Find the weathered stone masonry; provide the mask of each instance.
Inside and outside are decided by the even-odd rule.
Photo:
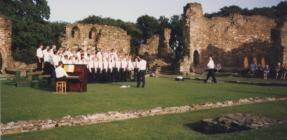
[[[1,73],[5,73],[5,69],[8,67],[9,67],[11,60],[12,62],[11,49],[11,22],[8,18],[1,16],[0,17],[0,50],[2,61]]]
[[[61,40],[61,45],[64,47],[74,49],[80,48],[83,49],[88,49],[88,48],[93,50],[98,49],[105,49],[109,50],[113,48],[113,49],[117,50],[120,54],[129,54],[130,52],[130,42],[131,38],[127,33],[127,32],[122,29],[112,26],[93,24],[68,24],[66,27],[64,34],[63,32],[63,37],[59,40]]]
[[[276,27],[277,23],[272,19],[261,16],[245,16],[237,14],[234,14],[228,17],[220,17],[206,18],[203,14],[201,4],[197,3],[189,3],[184,8],[184,34],[185,56],[181,65],[182,69],[187,71],[191,68],[198,66],[205,66],[208,60],[208,56],[212,55],[217,63],[219,63],[226,67],[243,67],[244,57],[248,64],[255,62],[259,63],[264,62],[268,64],[275,64],[279,61],[286,63],[286,50],[283,60],[282,52],[280,46],[273,45],[274,36],[272,32]],[[282,46],[286,46],[283,41],[287,37],[281,34]],[[286,25],[281,30],[286,34]]]

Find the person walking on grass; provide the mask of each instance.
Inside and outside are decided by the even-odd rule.
[[[209,60],[209,61],[207,65],[208,72],[207,77],[204,81],[206,84],[208,80],[211,76],[213,81],[215,83],[217,83],[217,81],[215,77],[215,65],[212,57],[210,55]]]

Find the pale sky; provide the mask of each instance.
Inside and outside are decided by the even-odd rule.
[[[267,7],[273,6],[284,0],[47,0],[51,10],[50,21],[60,21],[73,22],[84,19],[90,15],[95,15],[104,17],[108,17],[116,19],[120,19],[124,21],[128,21],[135,22],[137,18],[143,15],[147,14],[154,17],[158,18],[161,16],[170,17],[173,15],[179,15],[183,13],[183,7],[188,3],[193,2],[197,2],[201,3],[204,11],[204,13],[216,12],[221,8],[225,6],[236,5],[240,6],[242,8]]]

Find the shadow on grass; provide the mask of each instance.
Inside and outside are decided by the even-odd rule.
[[[209,135],[222,134],[238,132],[249,130],[251,130],[245,127],[242,127],[235,130],[232,130],[226,131],[226,128],[224,128],[221,126],[216,125],[212,126],[205,126],[205,124],[201,123],[201,121],[197,122],[191,122],[193,123],[184,124],[184,126],[195,131],[200,133]]]

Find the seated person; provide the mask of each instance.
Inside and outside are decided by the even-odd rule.
[[[59,81],[66,81],[66,79],[68,76],[68,75],[65,70],[64,70],[62,61],[60,61],[56,69],[55,68],[56,80]]]

